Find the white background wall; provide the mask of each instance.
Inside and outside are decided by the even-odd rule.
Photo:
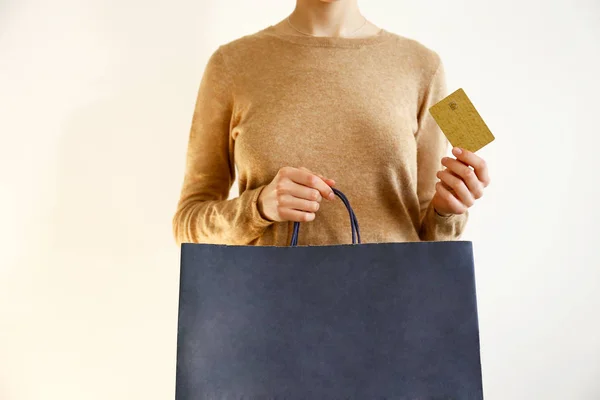
[[[207,58],[218,45],[282,20],[293,8],[293,0],[149,1],[1,0],[0,15],[0,400],[173,399],[174,391],[179,254],[171,235],[171,221],[181,186],[186,142],[197,88]],[[600,83],[600,4],[598,0],[508,1],[420,1],[374,0],[360,2],[367,17],[386,29],[416,39],[439,52],[445,62],[450,90],[463,86],[498,139],[481,153],[490,163],[493,181],[486,195],[474,209],[465,239],[475,242],[485,392],[487,399],[600,400],[600,222],[597,160],[600,146],[598,122]]]

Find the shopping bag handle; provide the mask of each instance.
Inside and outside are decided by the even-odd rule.
[[[334,194],[340,198],[346,207],[349,213],[352,233],[352,244],[361,244],[361,239],[359,227],[357,219],[348,199],[341,191],[335,188],[332,188]],[[291,241],[290,246],[297,246],[298,242],[300,223],[298,222],[294,222],[293,232]]]

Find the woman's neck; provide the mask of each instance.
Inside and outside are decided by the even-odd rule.
[[[320,36],[338,37],[359,35],[368,28],[365,17],[361,13],[357,4],[357,0],[341,0],[330,2],[326,2],[319,0],[297,0],[296,8],[289,17],[289,22],[292,28],[307,35]]]

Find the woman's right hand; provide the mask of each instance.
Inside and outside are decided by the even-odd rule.
[[[336,197],[331,187],[335,185],[335,181],[314,173],[305,168],[282,167],[278,172],[273,181],[264,188],[259,196],[258,203],[259,212],[268,220],[278,222],[286,221],[307,222],[314,220],[323,198],[332,200]]]

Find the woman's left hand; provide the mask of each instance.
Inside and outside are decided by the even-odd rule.
[[[442,158],[442,163],[446,168],[442,171],[437,172],[437,177],[441,180],[436,185],[436,191],[432,200],[432,204],[435,210],[441,215],[446,216],[454,214],[462,214],[466,212],[468,208],[474,205],[475,201],[483,196],[484,190],[489,184],[490,180],[486,163],[483,159],[471,152],[463,149],[454,148],[453,153],[456,159],[447,157]]]

